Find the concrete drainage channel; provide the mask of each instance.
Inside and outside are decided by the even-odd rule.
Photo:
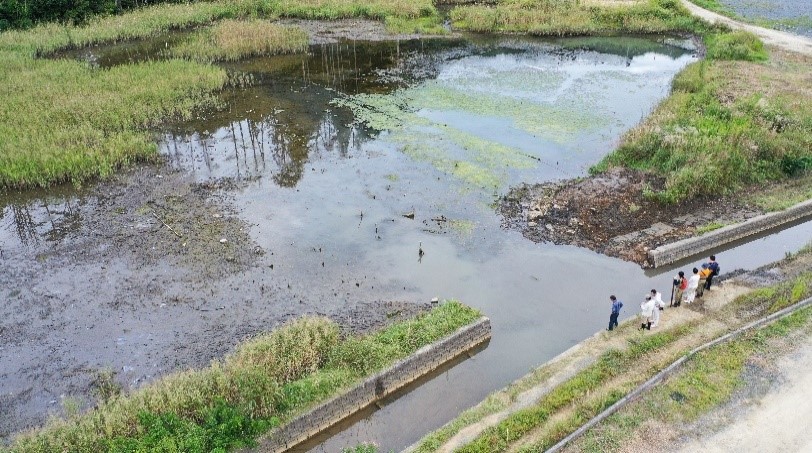
[[[812,200],[808,200],[781,211],[758,216],[741,223],[727,226],[707,233],[701,236],[693,237],[662,246],[649,251],[649,261],[655,268],[675,262],[702,253],[719,246],[800,220],[812,216]]]
[[[645,382],[602,412],[590,420],[575,431],[544,452],[547,453],[555,453],[560,451],[567,445],[581,436],[602,421],[636,399],[643,393],[664,380],[684,365],[688,360],[701,351],[731,340],[750,330],[759,328],[790,315],[799,310],[812,305],[812,298],[808,298],[791,306],[763,318],[750,323],[736,330],[698,347],[692,350]]]
[[[390,367],[370,377],[343,393],[319,405],[275,430],[259,442],[256,451],[271,452],[283,452],[305,441],[345,419],[392,394],[455,358],[491,340],[491,325],[488,317],[482,317],[473,323],[459,329],[451,335],[420,349],[410,356],[396,363]]]

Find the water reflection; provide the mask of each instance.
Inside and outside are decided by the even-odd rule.
[[[331,101],[353,95],[388,95],[441,77],[441,71],[453,67],[455,61],[503,61],[505,55],[527,55],[516,58],[558,67],[546,82],[544,70],[534,74],[530,80],[524,79],[523,71],[511,75],[509,68],[495,68],[496,76],[487,67],[473,68],[486,71],[454,79],[467,94],[488,92],[491,83],[497,85],[494,96],[508,99],[517,94],[535,103],[554,104],[561,93],[570,94],[573,82],[583,77],[583,70],[562,70],[580,58],[583,62],[575,63],[608,70],[620,66],[622,58],[639,60],[644,67],[650,55],[662,55],[679,66],[684,64],[688,50],[658,41],[641,38],[550,40],[519,38],[478,37],[471,40],[422,40],[383,42],[342,42],[312,46],[307,54],[259,58],[224,65],[230,73],[243,75],[253,81],[249,88],[228,90],[220,95],[227,108],[192,121],[174,125],[165,132],[159,147],[175,168],[188,170],[199,179],[227,177],[254,179],[266,174],[281,187],[295,187],[301,179],[308,161],[315,156],[352,157],[360,146],[378,134],[358,126],[350,110],[331,105]],[[539,147],[548,138],[534,131],[518,131],[511,146],[520,148],[520,154]],[[463,110],[442,117],[444,127],[454,122],[483,120],[487,127],[505,130],[506,124],[494,124],[494,118],[469,118]],[[585,161],[592,160],[590,152],[570,169],[554,168],[558,160],[550,157],[538,161],[549,166],[560,176],[573,177],[580,173]],[[385,117],[389,108],[411,109],[399,99],[393,99],[377,113]],[[658,76],[670,77],[674,67],[655,65]],[[546,84],[557,82],[556,76],[566,80],[545,96]],[[543,128],[550,115],[545,118],[525,118]],[[503,78],[517,85],[505,92]],[[429,131],[407,133],[409,141]],[[556,113],[555,109],[541,110],[537,108],[529,113]],[[648,83],[662,90],[656,80]],[[584,106],[573,105],[580,112]]]
[[[26,194],[0,195],[0,226],[0,249],[8,249],[18,245],[29,247],[37,246],[43,241],[60,241],[80,226],[82,219],[83,207],[86,203],[80,193],[76,193],[72,187],[54,189],[52,193],[47,195],[42,191],[32,191]]]

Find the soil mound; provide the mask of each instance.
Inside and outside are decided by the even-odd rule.
[[[522,231],[525,237],[535,242],[547,242],[576,245],[649,267],[647,250],[720,226],[742,221],[763,213],[757,209],[727,197],[701,197],[677,204],[664,204],[643,195],[649,191],[658,191],[664,187],[664,179],[654,174],[621,168],[614,168],[606,173],[585,178],[558,182],[517,186],[500,200],[499,209],[504,218],[502,226]]]

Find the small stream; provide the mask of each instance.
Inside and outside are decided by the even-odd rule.
[[[223,65],[231,74],[252,82],[247,88],[229,88],[220,95],[225,109],[203,114],[201,119],[167,127],[157,136],[168,165],[203,181],[225,178],[240,181],[234,204],[257,244],[274,255],[274,279],[292,282],[300,295],[316,291],[321,304],[336,306],[358,298],[369,301],[427,301],[434,297],[458,299],[481,310],[492,319],[493,339],[486,349],[388,404],[301,450],[333,452],[365,442],[375,442],[381,451],[400,450],[500,388],[606,326],[610,293],[626,302],[625,318],[635,314],[634,306],[652,286],[666,292],[673,269],[644,272],[639,266],[575,247],[532,243],[513,231],[504,230],[493,205],[512,185],[581,177],[668,94],[672,77],[695,58],[687,41],[673,38],[635,37],[549,39],[474,36],[459,39],[382,42],[343,42],[313,46],[308,54],[259,58]],[[69,226],[72,206],[83,203],[82,194],[72,193],[8,200],[0,212],[0,242],[7,250],[43,240]],[[717,253],[724,270],[751,269],[780,258],[804,245],[812,235],[812,223],[806,223]],[[80,55],[102,66],[140,61],[161,45],[120,49],[113,57],[100,48]]]

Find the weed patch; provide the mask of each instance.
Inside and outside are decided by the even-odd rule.
[[[369,2],[346,0],[298,0],[293,2],[246,0],[222,0],[184,4],[167,4],[139,9],[120,15],[92,18],[77,26],[54,23],[42,24],[25,31],[7,31],[0,34],[0,77],[3,81],[4,98],[0,109],[0,188],[44,187],[65,182],[81,183],[93,178],[109,176],[118,169],[136,162],[151,161],[157,159],[157,146],[148,130],[166,120],[188,118],[201,107],[219,107],[212,93],[222,89],[228,80],[225,70],[206,63],[217,60],[233,60],[248,56],[299,51],[307,44],[304,32],[254,20],[228,20],[197,33],[169,53],[193,61],[176,60],[140,63],[108,69],[97,69],[77,61],[38,59],[63,49],[156,36],[174,29],[209,25],[220,20],[250,17],[272,19],[281,16],[326,19],[364,17],[382,20],[389,18],[393,27],[406,27],[409,22],[426,29],[440,21],[430,0],[415,1],[377,0]]]
[[[666,202],[675,202],[701,195],[730,194],[746,186],[761,185],[804,175],[807,170],[807,162],[812,163],[812,120],[812,91],[801,88],[800,74],[808,70],[811,62],[803,57],[801,64],[788,64],[782,55],[763,65],[746,61],[727,61],[711,60],[694,63],[677,76],[673,83],[673,92],[644,123],[627,133],[622,140],[621,145],[590,171],[600,172],[611,166],[622,166],[657,172],[666,176],[665,188],[650,195],[656,199]],[[759,59],[758,52],[745,45],[748,50],[737,51],[738,45],[719,45],[714,52],[729,56],[744,54],[745,59]],[[712,40],[725,40],[723,36]]]
[[[167,53],[172,56],[203,62],[220,61],[232,61],[251,56],[268,55],[303,52],[307,49],[308,37],[304,31],[297,27],[277,25],[267,21],[259,20],[225,20],[205,30],[197,32],[184,42],[169,49]]]
[[[70,414],[69,418],[52,420],[43,429],[19,436],[10,449],[14,452],[87,451],[215,451],[252,445],[255,437],[346,387],[412,353],[419,348],[448,335],[479,317],[478,312],[457,302],[448,302],[417,318],[395,324],[368,336],[339,340],[337,324],[322,318],[304,318],[239,345],[231,355],[203,370],[191,370],[170,375],[128,395],[114,396],[86,414]]]
[[[491,5],[480,5],[460,6],[452,10],[451,17],[456,28],[482,32],[524,32],[537,35],[550,35],[554,36],[595,34],[617,32],[648,33],[659,33],[681,31],[698,32],[707,28],[702,22],[695,18],[675,0],[641,0],[615,5],[604,5],[574,0],[557,1],[553,0],[500,0]]]

